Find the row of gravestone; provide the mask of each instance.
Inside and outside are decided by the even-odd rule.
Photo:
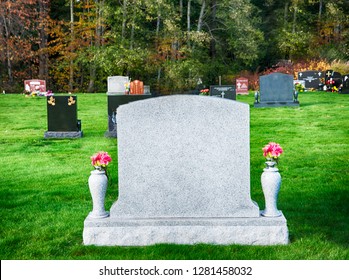
[[[51,96],[47,97],[47,109],[48,129],[43,136],[46,138],[77,138],[82,136],[81,125],[81,121],[77,119],[77,96],[68,95],[70,96]],[[299,102],[294,99],[293,80],[291,75],[276,73],[260,77],[260,95],[255,103],[255,107],[295,106],[299,106]],[[116,94],[108,93],[108,130],[105,135],[111,137],[117,137],[117,108],[121,105],[140,100],[146,99],[153,96],[149,94]],[[222,86],[210,86],[210,95],[216,97],[221,97],[225,99],[236,100],[236,90],[235,85],[226,85]],[[114,87],[115,90],[125,90],[122,86],[118,88]]]
[[[47,105],[48,119],[48,130],[45,134],[45,138],[78,137],[82,137],[81,126],[81,121],[77,120],[76,105],[76,96],[72,96],[66,97],[62,96],[48,97]],[[273,73],[266,75],[260,77],[260,91],[255,97],[254,107],[269,107],[292,106],[299,106],[298,96],[294,88],[293,76],[280,73]],[[119,82],[115,83],[116,77],[110,77],[112,82],[108,85],[108,89],[114,89],[108,93],[108,130],[105,136],[113,137],[117,137],[117,108],[122,105],[131,102],[149,98],[154,96],[147,94],[114,94],[125,91],[125,84],[129,81],[128,77],[123,77],[122,83],[120,83],[120,76],[116,76]],[[228,85],[220,86],[210,86],[210,95],[216,97],[221,97],[225,99],[236,100],[236,89],[235,85]],[[317,75],[319,77],[324,74],[322,72],[308,71],[299,73],[299,78],[303,77],[306,81],[311,82],[316,81],[308,75]],[[342,93],[346,93],[349,88],[349,80],[348,75],[343,77],[344,84]],[[331,81],[338,76],[337,72],[327,71],[327,81]],[[73,98],[75,100],[73,105],[68,101]],[[138,88],[137,80],[134,88]]]
[[[336,86],[336,91],[343,93],[349,93],[349,74],[343,75],[340,73],[332,70],[322,71],[318,71],[311,70],[307,71],[303,71],[298,73],[298,81],[304,81],[304,85],[306,89],[315,89],[319,90],[332,91]]]

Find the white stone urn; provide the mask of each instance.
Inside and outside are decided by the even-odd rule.
[[[282,215],[282,212],[277,209],[277,203],[278,195],[281,185],[281,176],[279,172],[278,168],[276,168],[276,161],[267,161],[266,163],[267,167],[263,169],[264,172],[262,173],[261,178],[262,189],[264,194],[265,200],[265,209],[260,214],[266,217],[277,217]]]
[[[95,219],[105,218],[109,216],[109,212],[105,212],[105,205],[104,207],[105,197],[106,193],[108,184],[108,179],[106,175],[105,170],[101,169],[97,169],[92,171],[91,170],[91,175],[89,177],[88,181],[90,192],[92,197],[93,207],[92,211],[89,213],[89,217]]]

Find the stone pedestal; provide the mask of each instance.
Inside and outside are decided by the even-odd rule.
[[[224,245],[234,244],[251,245],[280,245],[289,243],[287,224],[284,215],[274,218],[259,217],[253,218],[170,218],[162,219],[158,218],[152,219],[128,219],[108,218],[99,220],[95,220],[87,218],[84,223],[83,241],[85,245],[89,245],[110,246],[114,245],[121,246],[142,246],[163,243],[188,244],[195,244],[204,243]]]

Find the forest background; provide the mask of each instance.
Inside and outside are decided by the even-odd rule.
[[[151,86],[151,91],[165,94],[198,88],[198,82],[202,81],[201,87],[217,84],[218,75],[222,77],[222,83],[232,83],[237,76],[242,75],[250,79],[250,88],[258,88],[258,75],[277,71],[296,75],[297,71],[306,70],[321,70],[332,69],[345,74],[349,74],[349,0],[158,0],[0,0],[0,90],[7,92],[22,92],[24,88],[23,81],[27,79],[46,79],[47,88],[55,92],[107,92],[107,76],[126,75],[133,80],[138,79]]]

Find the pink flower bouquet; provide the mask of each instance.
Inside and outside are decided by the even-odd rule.
[[[104,171],[111,160],[112,160],[110,156],[107,152],[101,151],[95,154],[91,157],[91,163],[95,168],[96,169],[100,169],[98,170],[104,169]]]
[[[263,156],[269,161],[273,161],[277,162],[278,161],[278,157],[283,153],[283,150],[279,144],[274,142],[271,142],[265,146],[262,150],[263,150]]]

